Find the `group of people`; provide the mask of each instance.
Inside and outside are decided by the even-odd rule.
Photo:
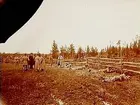
[[[43,56],[40,55],[42,54],[37,54],[34,58],[33,54],[32,54],[28,56],[25,54],[22,59],[23,59],[23,70],[26,71],[30,69],[34,69],[38,71],[43,71],[45,68],[45,60]]]
[[[20,64],[22,64],[23,71],[32,70],[33,69],[37,71],[42,71],[46,69],[46,62],[45,55],[41,55],[40,53],[36,54],[35,55],[31,53],[30,55],[24,54],[23,56],[19,57],[15,56],[14,60],[15,62],[16,67]],[[56,64],[58,68],[59,66],[60,68],[64,66],[63,63],[63,59],[64,59],[62,55],[60,54],[58,57]],[[54,60],[52,56],[53,55],[50,55],[48,60],[50,61],[50,65],[53,66],[53,64],[55,64]]]

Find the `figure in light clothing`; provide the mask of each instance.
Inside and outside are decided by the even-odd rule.
[[[40,67],[41,71],[45,70],[45,56],[41,56],[40,59]]]
[[[61,55],[59,55],[58,58],[58,67],[62,67],[63,56]]]
[[[26,71],[28,70],[28,56],[26,54],[22,57],[23,61],[23,70]]]
[[[15,69],[18,69],[19,67],[20,62],[18,61],[20,60],[19,57],[15,56],[17,57],[14,57]]]
[[[35,58],[35,68],[37,71],[40,70],[40,64],[41,60],[40,55],[39,53]]]

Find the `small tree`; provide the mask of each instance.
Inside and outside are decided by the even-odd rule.
[[[84,56],[82,47],[79,47],[77,52],[78,58],[80,58]]]
[[[86,54],[88,58],[90,55],[90,51],[89,44],[86,49]]]
[[[138,41],[138,54],[140,57],[140,38]]]
[[[90,52],[91,54],[90,55],[94,57],[98,55],[98,51],[97,48],[91,47],[91,51]]]
[[[55,41],[54,39],[52,47],[52,51],[50,52],[52,52],[52,56],[53,58],[57,58],[59,53],[58,47]]]
[[[65,59],[65,54],[66,50],[63,45],[62,47],[61,45],[60,49],[60,53]]]
[[[70,44],[69,51],[70,57],[73,58],[74,58],[75,53],[75,49],[73,44]]]

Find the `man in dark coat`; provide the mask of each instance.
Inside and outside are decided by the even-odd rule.
[[[35,62],[32,52],[31,55],[29,57],[29,65],[30,69],[33,69],[34,64],[35,66]]]

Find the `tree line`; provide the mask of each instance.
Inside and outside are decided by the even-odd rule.
[[[84,49],[81,47],[80,46],[76,52],[74,44],[70,44],[69,46],[64,45],[66,46],[61,46],[59,49],[58,46],[55,40],[54,39],[52,46],[51,53],[53,58],[57,58],[60,53],[65,59],[84,58],[85,56],[89,56],[87,57],[92,56],[97,56],[98,55],[98,51],[96,47],[90,47],[88,46]]]
[[[128,58],[139,58],[140,60],[140,36],[137,35],[135,39],[130,43],[125,45],[126,46],[121,46],[121,44],[120,39],[117,44],[116,42],[116,46],[112,46],[112,45],[106,47],[106,48],[101,50],[101,55],[102,57],[113,58],[118,58],[122,56],[122,57],[130,59]]]
[[[118,44],[117,42],[115,46],[112,46],[112,45],[105,47],[107,48],[101,49],[100,53],[97,48],[92,46],[87,45],[87,47],[85,48],[79,47],[77,51],[76,52],[75,47],[73,43],[68,46],[64,45],[66,46],[61,46],[59,49],[58,46],[55,40],[53,42],[51,52],[53,58],[57,58],[60,53],[65,59],[68,59],[80,58],[89,57],[94,57],[98,56],[99,53],[100,57],[113,58],[118,58],[122,56],[122,57],[129,58],[139,57],[140,59],[140,36],[137,35],[135,39],[131,43],[127,44],[125,45],[127,46],[121,46],[121,42],[119,39]]]

